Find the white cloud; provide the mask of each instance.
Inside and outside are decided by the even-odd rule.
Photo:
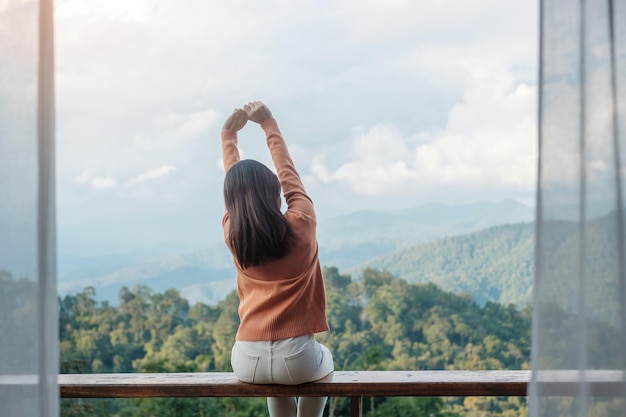
[[[164,165],[151,169],[135,177],[128,181],[127,185],[132,185],[142,183],[156,179],[170,174],[176,170],[176,167],[172,165]]]
[[[187,133],[194,135],[202,134],[203,133],[207,133],[208,129],[216,124],[216,123],[221,117],[221,113],[211,109],[204,111],[191,113],[186,119],[184,123],[181,127],[181,130]]]
[[[91,182],[92,186],[97,189],[109,189],[114,188],[117,186],[117,182],[114,178],[110,176],[106,176],[102,177],[98,176],[99,177],[94,177]]]
[[[403,137],[393,125],[375,125],[366,132],[357,134],[352,145],[353,160],[342,164],[332,174],[324,164],[324,154],[318,154],[313,160],[310,170],[320,181],[327,183],[335,181],[341,181],[349,183],[356,192],[367,194],[377,194],[401,185],[407,181],[416,179],[416,172],[409,167],[413,166],[409,143],[412,139]]]
[[[94,176],[90,170],[85,169],[73,178],[73,183],[81,186],[85,185],[89,185],[95,189],[109,189],[117,187],[117,180],[110,175],[102,176]]]
[[[83,170],[81,173],[74,178],[74,183],[79,184],[84,184],[88,183],[92,176],[89,170]]]
[[[365,132],[358,133],[352,140],[352,152],[348,160],[332,170],[325,165],[325,154],[318,154],[309,168],[316,179],[324,183],[347,183],[354,192],[369,195],[396,195],[410,193],[421,195],[429,190],[444,186],[452,191],[470,187],[478,193],[492,189],[533,190],[535,185],[536,155],[535,88],[522,84],[517,85],[506,69],[482,72],[478,68],[465,92],[463,101],[450,110],[446,126],[443,130],[423,131],[413,134],[402,134],[394,125],[375,125]]]
[[[153,126],[159,131],[168,131],[174,134],[182,134],[192,136],[196,136],[207,133],[209,129],[215,125],[222,117],[221,113],[211,108],[210,109],[184,114],[170,113],[153,117],[152,122]]]

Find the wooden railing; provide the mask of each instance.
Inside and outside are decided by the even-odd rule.
[[[122,374],[59,375],[59,383],[62,397],[99,397],[230,397],[308,396],[351,397],[351,416],[358,417],[362,416],[362,397],[415,396],[525,396],[530,375],[528,371],[348,371],[335,373],[317,382],[293,386],[277,385],[258,385],[242,383],[231,373]]]
[[[214,372],[204,373],[189,373],[63,374],[58,376],[61,398],[139,398],[162,397],[237,397],[308,396],[351,397],[351,416],[361,416],[361,398],[366,397],[415,396],[525,396],[531,376],[530,371],[495,370],[491,371],[341,371],[315,382],[299,385],[259,385],[243,383],[237,380],[233,373]],[[577,395],[581,375],[580,371],[546,371],[540,374],[539,384],[543,392],[552,395]],[[588,371],[585,375],[590,393],[608,394],[622,389],[625,380],[623,371]],[[0,376],[0,389],[4,387],[28,385],[36,383],[36,376]]]

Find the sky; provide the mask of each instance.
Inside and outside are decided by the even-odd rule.
[[[220,134],[222,123],[233,109],[255,99],[267,103],[278,123],[321,220],[358,210],[394,210],[435,202],[453,204],[512,199],[534,205],[537,154],[536,119],[538,21],[537,2],[522,0],[406,0],[325,1],[251,0],[132,0],[56,0],[55,11],[57,136],[57,178],[58,242],[60,255],[90,256],[119,253],[159,244],[207,246],[220,241],[223,209]],[[242,156],[271,164],[261,128],[249,122],[239,136]]]

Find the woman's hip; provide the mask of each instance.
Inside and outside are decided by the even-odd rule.
[[[232,350],[231,363],[236,376],[243,382],[262,384],[297,384],[314,381],[322,378],[333,371],[333,361],[331,352],[317,341],[312,334],[292,338],[270,341],[236,341]]]

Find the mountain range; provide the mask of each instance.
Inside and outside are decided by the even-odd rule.
[[[495,301],[505,305],[514,304],[519,307],[531,302],[534,258],[534,242],[535,222],[496,226],[477,232],[459,236],[449,237],[407,248],[376,258],[345,272],[358,276],[364,268],[370,268],[387,271],[412,283],[434,283],[446,291],[457,293],[469,293],[481,306],[488,301]]]
[[[533,208],[512,200],[506,200],[499,203],[482,202],[465,205],[428,204],[411,209],[391,211],[361,211],[318,221],[318,237],[321,264],[356,274],[366,266],[386,269],[403,278],[414,281],[434,280],[445,289],[456,281],[450,269],[452,264],[446,264],[449,272],[440,278],[424,273],[424,268],[436,270],[436,265],[423,262],[435,259],[433,253],[451,252],[443,258],[452,257],[471,242],[478,249],[477,256],[484,263],[489,257],[488,251],[501,254],[491,260],[499,259],[503,250],[499,245],[510,246],[523,245],[523,241],[507,242],[516,236],[510,230],[474,233],[494,226],[532,221],[535,217]],[[235,273],[231,256],[222,241],[201,249],[187,250],[184,245],[148,249],[127,254],[87,259],[66,259],[59,276],[59,291],[61,295],[80,291],[87,286],[95,287],[97,298],[115,303],[122,286],[145,285],[158,292],[174,287],[192,303],[200,301],[209,304],[216,304],[235,288]],[[450,290],[468,291],[479,300],[520,302],[524,297],[512,296],[488,283],[495,280],[476,275],[482,269],[458,261],[458,268],[466,268],[467,274],[464,285],[452,285]],[[510,255],[510,261],[526,268],[527,254],[518,248],[516,253]],[[412,262],[406,261],[408,251],[417,250],[429,255],[411,255]],[[519,272],[521,285],[525,288],[527,279],[526,272]],[[530,225],[511,227],[526,229],[531,230]],[[522,239],[530,238],[532,234],[522,233]],[[174,252],[175,247],[183,248],[179,253]],[[525,261],[517,261],[518,254]]]
[[[348,269],[380,256],[421,243],[429,242],[446,237],[463,235],[499,225],[533,221],[535,216],[534,208],[509,199],[498,203],[481,202],[464,205],[429,204],[410,209],[391,211],[360,211],[320,221],[318,225],[318,239],[320,247],[320,258],[323,264],[335,266],[341,270]]]

